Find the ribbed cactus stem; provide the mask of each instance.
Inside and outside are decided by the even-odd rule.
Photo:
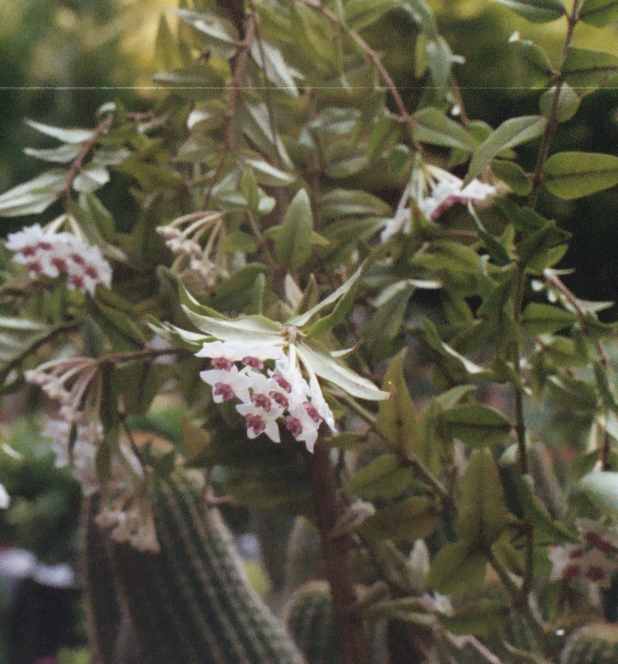
[[[579,629],[570,636],[561,656],[559,664],[615,664],[618,660],[618,625],[601,623],[588,625]]]
[[[114,583],[113,570],[105,535],[94,522],[97,511],[97,502],[96,497],[86,500],[82,516],[82,540],[81,544],[82,578],[86,600],[87,627],[90,645],[93,652],[93,664],[115,664],[116,636],[119,630],[122,618],[118,594]]]
[[[309,664],[339,664],[341,660],[341,645],[338,637],[334,619],[332,597],[328,583],[321,581],[311,581],[299,588],[291,597],[284,610],[284,620],[288,630],[305,656]]]
[[[140,552],[126,544],[112,544],[111,549],[115,575],[141,651],[143,664],[178,662],[185,664],[303,664],[303,658],[281,625],[250,586],[245,576],[230,535],[217,510],[206,509],[196,492],[182,481],[164,483],[156,490],[153,501],[156,529],[161,549],[159,554]]]

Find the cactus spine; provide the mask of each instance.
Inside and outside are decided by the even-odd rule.
[[[160,485],[153,498],[156,528],[161,548],[160,554],[142,553],[125,544],[107,543],[116,583],[121,595],[121,601],[130,619],[144,664],[161,664],[177,660],[189,664],[271,664],[303,664],[303,659],[284,629],[248,584],[234,550],[230,535],[217,510],[205,510],[194,491],[179,480]],[[104,589],[93,586],[110,585],[111,579],[99,573],[90,579],[89,598],[92,605],[107,597]],[[104,608],[100,606],[90,610],[95,620],[103,614]],[[89,529],[98,527],[90,520]],[[102,658],[105,664],[114,660]]]

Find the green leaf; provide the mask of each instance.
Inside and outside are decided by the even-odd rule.
[[[499,411],[493,408],[477,404],[465,404],[448,409],[442,417],[448,428],[451,437],[460,439],[467,444],[473,446],[491,445],[502,442],[509,436],[512,426],[506,417]]]
[[[618,515],[618,472],[602,471],[594,471],[584,476],[578,483],[578,489],[586,495],[592,503],[605,513],[614,517]]]
[[[262,39],[260,42],[254,40],[251,47],[251,55],[256,64],[260,67],[265,74],[267,79],[277,87],[294,97],[298,97],[298,90],[293,76],[300,77],[299,72],[290,68],[283,56],[281,52],[277,47]]]
[[[578,110],[580,105],[581,99],[568,83],[563,82],[560,91],[556,116],[559,122],[565,122],[574,117]],[[553,107],[557,86],[553,86],[544,92],[540,99],[540,109],[544,116],[549,118]]]
[[[402,332],[403,323],[409,300],[415,290],[415,286],[405,280],[394,294],[375,311],[364,328],[362,335],[371,346],[374,357],[379,356],[383,349]]]
[[[250,342],[268,345],[282,345],[281,328],[280,324],[274,322],[262,316],[251,316],[234,319],[215,318],[198,314],[186,306],[182,305],[183,310],[197,328],[203,332],[223,341],[246,343]]]
[[[362,30],[379,20],[383,16],[392,9],[399,6],[399,0],[349,0],[345,5],[345,18],[348,25],[353,29],[357,31]]]
[[[544,185],[550,193],[560,198],[568,200],[580,198],[612,187],[618,184],[618,157],[609,154],[578,152],[560,152],[551,156],[546,163],[544,169]]]
[[[475,141],[462,126],[449,118],[441,111],[435,108],[426,108],[414,114],[415,124],[415,138],[421,142],[450,148],[454,148],[468,152],[473,151],[476,145]]]
[[[397,540],[410,540],[426,538],[434,531],[440,522],[439,513],[434,502],[430,499],[421,497],[411,497],[382,509],[364,521],[359,531],[362,535],[376,541],[387,539]]]
[[[266,269],[264,265],[257,263],[251,263],[232,274],[230,278],[222,282],[217,288],[217,290],[210,300],[210,304],[217,309],[232,310],[242,310],[247,304],[251,304],[251,299],[254,295],[251,290],[253,286]]]
[[[182,20],[204,35],[208,38],[208,43],[219,49],[225,57],[230,57],[235,53],[239,38],[238,32],[235,27],[230,21],[212,13],[201,13],[183,9],[179,9],[177,13]]]
[[[546,82],[554,73],[554,69],[551,62],[544,49],[537,44],[530,40],[517,38],[509,41],[509,47],[517,50],[520,55],[528,64],[534,77],[533,82],[540,78],[540,83]]]
[[[390,397],[389,393],[380,390],[370,381],[338,362],[328,354],[312,349],[304,343],[296,345],[297,353],[303,364],[310,370],[327,381],[332,383],[350,395],[364,400],[381,401]]]
[[[95,191],[106,184],[110,180],[109,171],[105,167],[90,163],[81,169],[79,173],[73,181],[73,187],[75,191],[86,193],[91,193]]]
[[[278,262],[293,272],[303,266],[309,259],[312,253],[311,240],[313,228],[313,218],[309,196],[305,189],[301,189],[294,197],[285,214],[281,228],[281,232],[275,240],[275,252]]]
[[[403,0],[401,4],[412,16],[415,21],[420,27],[423,33],[427,34],[430,37],[435,37],[437,33],[437,25],[432,11],[426,0]]]
[[[379,497],[395,496],[399,495],[408,488],[413,478],[410,468],[402,467],[397,456],[393,454],[383,454],[356,472],[346,484],[346,491],[366,499],[373,499]]]
[[[566,13],[560,0],[495,0],[532,22],[548,22],[556,20],[562,17]]]
[[[609,53],[577,48],[569,48],[562,70],[563,79],[574,88],[589,92],[604,84],[618,73],[618,57]]]
[[[597,27],[603,27],[613,21],[618,20],[618,0],[584,0],[584,3],[579,12],[579,18],[584,22]]]
[[[480,449],[473,452],[461,483],[461,492],[458,504],[459,509],[457,523],[457,529],[461,539],[482,549],[491,547],[509,521],[509,515],[505,506],[503,490],[497,468],[491,453],[488,449]]]
[[[413,265],[425,268],[434,271],[442,271],[458,273],[478,274],[480,263],[480,257],[473,249],[468,246],[463,244],[445,240],[441,240],[430,243],[426,250],[415,255],[412,261]]]
[[[322,218],[326,220],[338,219],[345,217],[378,216],[376,217],[391,215],[391,206],[379,198],[367,192],[358,190],[334,189],[322,196],[320,202],[320,213]]]
[[[296,176],[273,166],[262,159],[255,158],[245,159],[245,163],[252,168],[258,182],[262,185],[276,187],[284,187],[292,184],[297,180]]]
[[[492,163],[492,170],[495,176],[501,180],[518,196],[525,196],[529,194],[532,188],[532,184],[531,179],[517,163],[499,159],[495,159]]]
[[[559,307],[541,303],[530,303],[525,309],[522,316],[522,322],[525,330],[531,335],[551,334],[571,325],[578,319],[574,313]]]
[[[159,21],[157,33],[155,41],[155,61],[157,68],[169,71],[181,66],[182,62],[176,38],[170,28],[169,23],[165,15],[161,14]]]
[[[73,144],[82,143],[89,140],[94,136],[94,132],[91,130],[79,129],[69,129],[59,128],[47,125],[31,120],[26,120],[26,124],[39,132],[57,139],[65,143]]]
[[[392,359],[385,374],[383,385],[383,390],[390,392],[390,398],[380,403],[377,425],[378,430],[393,449],[404,455],[408,452],[415,455],[419,454],[420,459],[425,460],[421,447],[422,443],[416,410],[408,389],[404,373],[405,349]]]
[[[502,151],[530,141],[535,139],[543,134],[547,122],[546,118],[536,115],[513,118],[505,121],[495,130],[489,136],[474,152],[467,175],[464,181],[464,187],[481,173],[488,164]]]
[[[74,160],[80,152],[82,148],[79,144],[66,144],[56,148],[44,149],[25,148],[24,153],[29,156],[45,161],[57,163],[68,163]]]
[[[450,615],[440,615],[440,621],[452,634],[467,635],[474,635],[487,638],[501,630],[510,615],[509,606],[502,601],[486,598],[478,598],[473,601],[468,601],[462,606],[458,606],[455,612]]]
[[[303,327],[317,314],[336,302],[347,294],[356,284],[362,275],[366,267],[363,262],[351,277],[328,296],[319,302],[314,306],[305,312],[288,320],[287,323],[298,327]]]
[[[425,51],[426,55],[427,65],[431,73],[431,77],[434,85],[442,95],[445,92],[450,80],[453,58],[453,54],[447,41],[441,35],[437,35],[427,41]]]
[[[67,174],[62,170],[50,170],[22,184],[16,186],[0,195],[0,217],[13,217],[43,213],[58,197],[64,189]]]
[[[432,563],[428,581],[429,586],[440,593],[449,594],[461,591],[471,592],[483,585],[485,575],[486,561],[484,554],[468,542],[457,542],[455,543],[447,544],[441,548]]]

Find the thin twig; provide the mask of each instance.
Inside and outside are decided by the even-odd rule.
[[[532,188],[529,198],[529,206],[535,208],[539,191],[544,178],[544,165],[549,153],[550,147],[558,126],[558,112],[560,96],[564,81],[563,68],[568,56],[568,52],[578,20],[579,5],[581,0],[573,0],[572,12],[567,16],[567,30],[562,50],[560,68],[554,78],[555,90],[547,122],[538,153],[534,173],[532,179]]]
[[[73,183],[76,178],[79,174],[83,166],[83,162],[93,148],[102,136],[108,132],[113,122],[113,115],[108,115],[100,122],[94,130],[90,139],[84,143],[76,158],[73,161],[66,175],[63,191],[64,196],[68,201]]]

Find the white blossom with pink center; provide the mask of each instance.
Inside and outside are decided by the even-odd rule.
[[[33,280],[45,277],[52,279],[65,275],[68,288],[80,290],[93,295],[98,284],[110,287],[113,269],[103,256],[99,248],[89,244],[73,233],[57,231],[55,223],[44,229],[38,223],[7,236],[6,247],[14,253],[14,261],[25,266]]]
[[[412,226],[410,210],[408,204],[412,199],[423,215],[432,221],[436,221],[442,214],[455,204],[465,204],[483,201],[494,196],[497,192],[495,187],[475,179],[464,187],[461,179],[449,172],[439,167],[432,165],[426,165],[413,171],[411,179],[400,200],[394,215],[386,224],[381,234],[381,239],[383,243],[399,232],[410,233]]]
[[[609,587],[612,575],[618,570],[618,533],[610,528],[606,528],[590,520],[581,519],[576,522],[581,536],[582,543],[555,546],[550,548],[549,557],[552,564],[550,580],[579,580],[591,582],[605,588]]]
[[[324,422],[332,431],[336,431],[333,413],[325,400],[315,373],[310,372],[308,381],[304,378],[292,351],[287,356],[283,350],[283,337],[281,345],[234,341],[213,341],[205,343],[196,356],[210,359],[214,368],[201,371],[200,377],[212,387],[212,396],[215,403],[237,400],[236,411],[244,417],[248,439],[253,439],[263,434],[278,444],[281,440],[280,424],[284,426],[296,440],[303,442],[311,453],[317,440],[319,427]]]

